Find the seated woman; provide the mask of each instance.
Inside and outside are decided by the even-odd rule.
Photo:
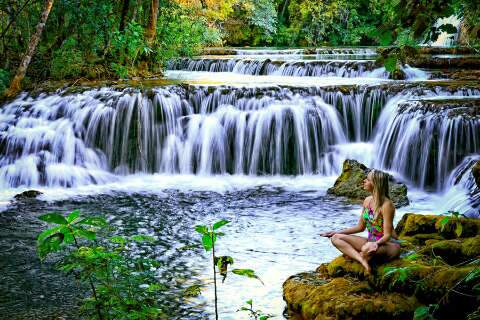
[[[363,188],[373,194],[365,199],[363,203],[362,213],[358,223],[356,226],[339,231],[333,231],[322,233],[321,236],[330,237],[334,246],[347,256],[354,259],[363,265],[367,274],[371,274],[371,269],[369,262],[372,256],[380,256],[389,259],[393,259],[399,256],[400,250],[400,246],[393,228],[393,220],[395,212],[395,208],[392,202],[389,198],[388,175],[382,171],[376,170],[371,170],[364,181]],[[351,235],[365,230],[366,227],[369,234],[367,238]]]

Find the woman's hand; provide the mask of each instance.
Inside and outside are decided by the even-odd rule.
[[[361,251],[362,256],[364,256],[365,257],[374,253],[378,250],[379,245],[375,242],[367,242],[362,246]]]
[[[320,236],[324,237],[328,237],[329,238],[333,236],[335,234],[339,232],[333,231],[330,231],[326,232],[320,233]]]

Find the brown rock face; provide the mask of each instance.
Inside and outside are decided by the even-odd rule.
[[[475,180],[477,187],[480,188],[480,161],[477,161],[475,165],[473,166],[472,170],[472,174]]]
[[[347,160],[343,164],[342,172],[332,188],[328,189],[327,193],[349,198],[352,201],[361,203],[370,193],[363,189],[363,182],[370,170],[372,170],[355,160]],[[397,208],[408,205],[409,201],[407,195],[407,188],[405,184],[396,182],[391,176],[389,183],[390,191],[390,195],[391,199]]]

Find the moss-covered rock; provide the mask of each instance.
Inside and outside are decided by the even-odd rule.
[[[289,311],[297,319],[412,319],[416,307],[440,304],[434,316],[438,319],[463,319],[478,308],[477,293],[472,289],[480,284],[480,276],[474,276],[480,268],[480,240],[478,220],[448,216],[449,220],[446,224],[444,216],[406,214],[398,224],[396,230],[402,240],[401,258],[388,262],[372,261],[372,275],[366,275],[363,268],[359,263],[340,255],[329,263],[321,264],[315,272],[302,273],[289,278],[283,285],[284,297]],[[461,225],[465,232],[450,239],[451,233],[445,231],[449,223]]]
[[[362,202],[370,193],[363,189],[363,182],[371,169],[368,168],[364,165],[355,160],[350,160],[348,159],[344,161],[342,172],[335,182],[334,186],[327,191],[328,193],[346,197],[355,202]],[[407,188],[405,184],[396,182],[391,176],[390,178],[389,189],[391,199],[397,208],[410,204],[407,195]]]
[[[418,215],[411,213],[407,213],[402,218],[395,229],[397,234],[400,238],[407,236],[418,236],[421,234],[431,234],[431,239],[440,239],[439,237],[446,239],[474,237],[480,232],[480,219],[473,219],[461,217],[432,215]],[[461,225],[461,231],[460,233],[458,225]],[[421,237],[428,238],[428,235]]]
[[[290,278],[283,284],[284,298],[288,304],[288,308],[290,312],[299,315],[304,319],[412,319],[414,310],[420,305],[414,297],[396,293],[376,293],[367,281],[361,281],[351,278],[335,278],[328,280],[323,279],[318,273],[305,273]],[[320,285],[315,284],[320,282]]]

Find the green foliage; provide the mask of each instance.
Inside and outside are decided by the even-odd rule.
[[[106,239],[100,243],[97,235],[101,234],[109,226],[103,217],[82,217],[80,211],[76,210],[66,216],[56,213],[51,213],[40,216],[40,220],[57,225],[40,233],[37,239],[37,251],[42,261],[50,254],[62,250],[63,255],[56,264],[57,268],[67,274],[73,274],[78,281],[90,289],[90,295],[83,300],[81,311],[87,318],[94,319],[156,319],[163,314],[157,303],[157,298],[165,289],[155,278],[154,270],[158,267],[158,261],[146,258],[132,258],[129,252],[130,242],[155,241],[151,236],[138,235],[130,237],[114,236]]]
[[[457,237],[461,236],[463,232],[463,226],[459,220],[458,220],[460,216],[460,213],[455,211],[448,211],[449,216],[446,216],[440,220],[441,232],[445,231],[447,227],[454,230],[455,233]]]
[[[264,314],[261,310],[257,309],[254,309],[252,299],[249,300],[244,303],[247,304],[236,311],[238,312],[243,311],[248,312],[251,319],[260,320],[266,320],[275,316],[271,314]]]
[[[221,219],[210,226],[200,225],[195,226],[195,231],[201,235],[201,242],[206,252],[212,252],[213,280],[215,295],[215,315],[218,320],[217,295],[217,283],[216,278],[217,268],[222,278],[222,284],[225,280],[228,273],[228,266],[234,264],[234,259],[230,256],[216,256],[215,246],[217,238],[225,235],[217,230],[230,223],[230,221]],[[256,275],[254,270],[250,269],[232,269],[231,273],[238,275],[259,280],[263,284],[262,280]],[[192,285],[184,291],[184,296],[196,296],[200,294],[201,287],[198,285]],[[258,318],[261,319],[268,319],[266,318]]]
[[[53,52],[53,57],[51,61],[50,69],[51,75],[54,79],[62,79],[66,78],[79,77],[81,73],[84,66],[84,59],[81,51],[77,49],[78,44],[76,40],[72,38],[67,38],[64,42],[61,47]]]
[[[387,279],[388,278],[393,278],[393,281],[390,286],[393,286],[398,283],[402,284],[406,282],[410,277],[410,272],[415,269],[419,267],[414,265],[413,266],[399,267],[385,267],[384,270],[385,273],[383,277]]]
[[[0,68],[0,94],[7,88],[10,80],[10,73],[6,70]]]
[[[432,304],[427,307],[428,306],[423,306],[419,307],[415,310],[413,319],[416,320],[436,320],[433,316],[433,314],[438,307],[438,304]]]

